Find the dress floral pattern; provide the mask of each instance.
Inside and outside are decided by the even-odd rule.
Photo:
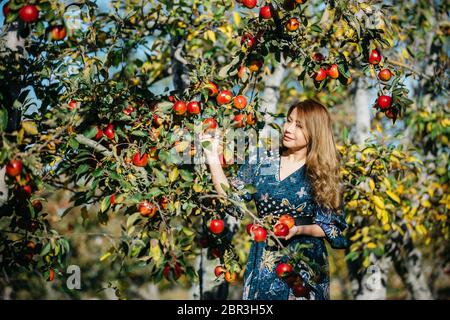
[[[280,158],[278,152],[273,153],[260,147],[255,163],[246,162],[240,167],[236,176],[230,179],[231,185],[240,192],[234,195],[235,200],[246,201],[254,200],[259,216],[289,214],[294,217],[297,225],[314,223],[320,226],[326,235],[325,239],[329,242],[332,248],[340,249],[348,247],[349,243],[342,232],[348,227],[343,215],[324,208],[314,200],[310,183],[307,178],[305,165],[298,169],[280,182],[279,175]],[[278,278],[275,272],[275,267],[283,258],[276,247],[271,247],[265,242],[258,243],[253,241],[251,247],[245,272],[243,300],[276,300],[305,299],[295,297],[285,281]],[[298,243],[313,245],[303,251],[304,255],[309,258],[314,268],[301,268],[300,276],[311,288],[310,299],[324,300],[329,298],[329,283],[328,256],[325,244],[324,238],[320,238],[301,235],[284,242],[290,247]],[[250,184],[257,190],[253,193],[247,192],[245,186]],[[239,210],[228,207],[226,210]]]

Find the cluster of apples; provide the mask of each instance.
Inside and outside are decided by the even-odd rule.
[[[278,277],[286,282],[291,289],[294,296],[299,297],[305,297],[309,298],[311,290],[309,286],[305,285],[305,284],[299,274],[294,272],[292,265],[289,263],[281,263],[276,266],[275,271]]]
[[[145,217],[151,218],[155,216],[158,211],[159,208],[164,210],[168,208],[167,207],[169,203],[169,197],[165,196],[162,196],[159,200],[159,207],[158,209],[158,205],[154,202],[146,200],[142,201],[138,204],[138,209],[141,215]]]
[[[368,60],[368,63],[372,65],[376,68],[378,72],[377,76],[379,80],[386,83],[391,79],[394,74],[389,68],[384,68],[378,67],[382,59],[382,56],[378,49],[373,49],[370,53]],[[391,96],[387,95],[380,95],[377,99],[376,104],[375,102],[374,107],[379,109],[384,112],[387,117],[391,119],[396,117],[397,113],[396,109],[392,107],[393,100]]]
[[[208,95],[215,98],[216,102],[219,106],[225,106],[231,104],[238,110],[244,110],[246,107],[248,102],[246,96],[242,95],[233,96],[233,94],[229,89],[219,90],[219,87],[214,82],[210,81],[205,86],[208,90]],[[174,101],[172,109],[176,115],[181,116],[188,114],[197,115],[201,113],[201,102],[197,101],[191,101],[187,103],[179,99],[178,101]],[[251,125],[255,123],[251,112],[247,115],[243,113],[239,113],[234,116],[233,121],[236,128],[244,127],[247,124]],[[217,121],[213,118],[210,117],[203,120],[203,123],[207,129],[217,129]]]
[[[222,277],[222,275],[226,282],[231,283],[235,283],[237,278],[237,276],[236,272],[232,272],[228,270],[223,266],[221,265],[219,265],[215,267],[214,272],[215,275],[217,279],[221,278]]]
[[[39,7],[32,4],[26,4],[20,7],[16,8],[11,8],[11,5],[8,1],[2,8],[5,18],[13,11],[17,11],[20,20],[25,23],[34,23],[39,20]],[[57,24],[59,25],[54,25],[49,27],[49,35],[51,40],[58,41],[63,40],[66,36],[67,32],[65,26]]]

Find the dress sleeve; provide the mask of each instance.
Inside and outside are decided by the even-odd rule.
[[[341,213],[339,214],[333,210],[320,205],[318,205],[318,209],[315,216],[315,224],[319,225],[323,229],[326,238],[330,244],[332,248],[338,249],[342,249],[347,248],[350,244],[348,240],[343,234],[344,230],[349,226],[345,220],[345,216],[342,203],[341,208]]]

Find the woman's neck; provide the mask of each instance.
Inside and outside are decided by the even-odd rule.
[[[295,150],[291,149],[285,149],[282,155],[286,159],[291,162],[301,162],[306,161],[307,153],[307,148],[305,145],[305,147],[298,149]]]

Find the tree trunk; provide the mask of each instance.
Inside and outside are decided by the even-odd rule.
[[[356,82],[356,91],[354,99],[355,125],[354,140],[357,144],[362,145],[370,136],[371,121],[370,116],[370,107],[369,94],[363,80],[359,79]]]

